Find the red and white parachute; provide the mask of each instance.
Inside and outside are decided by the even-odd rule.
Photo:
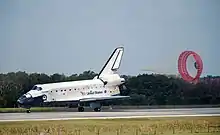
[[[178,69],[180,76],[181,74],[182,79],[188,82],[196,83],[198,82],[200,77],[202,73],[203,67],[203,63],[201,57],[196,53],[192,51],[185,51],[181,53],[178,59]]]
[[[180,75],[181,78],[182,76],[182,79],[188,82],[195,83],[197,83],[199,80],[203,70],[203,63],[201,57],[196,53],[192,51],[185,51],[181,53],[178,59],[178,68],[179,75],[175,75],[178,77]],[[163,70],[156,70],[147,69],[143,69],[144,71],[148,71],[159,74],[170,74],[166,72],[160,72]]]

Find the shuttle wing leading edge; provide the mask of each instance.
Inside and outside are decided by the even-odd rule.
[[[106,100],[119,99],[124,98],[128,98],[131,96],[108,96],[104,97],[98,97],[90,98],[86,98],[80,99],[80,102],[95,101]]]

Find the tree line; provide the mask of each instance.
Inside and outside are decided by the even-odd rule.
[[[111,101],[111,104],[120,105],[190,105],[197,104],[195,105],[210,104],[220,104],[220,76],[208,76],[200,79],[200,82],[196,84],[192,84],[184,81],[180,78],[165,76],[166,75],[144,74],[140,74],[136,76],[121,75],[125,78],[127,87],[130,91],[131,98],[123,100],[119,100]],[[43,73],[33,73],[29,74],[25,72],[12,72],[5,74],[0,74],[0,107],[15,107],[17,103],[16,102],[19,96],[30,90],[35,84],[50,83],[66,81],[73,81],[77,80],[92,79],[98,74],[89,70],[84,72],[80,74],[73,74],[69,76],[65,76],[64,74],[60,74],[56,73],[52,75],[48,75]]]

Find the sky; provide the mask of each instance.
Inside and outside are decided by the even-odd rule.
[[[40,0],[36,1],[32,0],[0,0],[0,72],[5,73],[10,72],[23,71],[31,73],[34,72],[50,74],[59,73],[68,75],[81,73],[86,70],[92,70],[98,73],[114,49],[119,46],[124,46],[124,53],[119,73],[129,75],[135,75],[145,73],[142,69],[147,69],[176,74],[178,73],[177,66],[177,62],[179,54],[186,50],[191,50],[197,52],[201,57],[203,61],[204,67],[202,75],[220,75],[220,4],[220,0],[135,0],[83,0],[79,1],[75,0],[67,0],[63,1],[55,0]]]

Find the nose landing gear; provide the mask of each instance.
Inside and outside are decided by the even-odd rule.
[[[32,110],[28,109],[27,108],[26,113],[31,113],[31,111]]]

